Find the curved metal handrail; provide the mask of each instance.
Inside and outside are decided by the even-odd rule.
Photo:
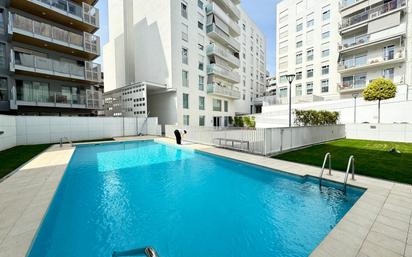
[[[73,142],[67,137],[64,137],[60,138],[60,146],[61,148],[63,144],[63,140],[65,139],[69,142],[71,147],[73,146]]]
[[[331,155],[329,152],[325,154],[324,160],[321,171],[319,178],[319,185],[321,186],[322,181],[323,177],[323,175],[325,167],[327,160],[329,163],[329,173],[330,177],[332,175],[331,172]]]
[[[345,175],[344,184],[344,192],[346,192],[347,182],[350,169],[352,166],[352,175],[351,179],[354,180],[355,180],[355,159],[353,155],[351,155],[349,159]]]
[[[117,257],[132,256],[136,256],[144,254],[148,257],[159,257],[159,256],[153,247],[146,247],[144,248],[139,248],[126,251],[118,252],[114,251],[112,254],[112,257]]]

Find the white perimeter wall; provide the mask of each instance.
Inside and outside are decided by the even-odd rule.
[[[2,132],[4,133],[0,135],[0,151],[16,146],[16,120],[15,116],[12,116],[0,115],[0,133]]]
[[[352,139],[376,140],[381,141],[406,142],[412,143],[412,124],[346,124],[346,137]]]
[[[158,124],[157,118],[149,118],[145,124],[145,118],[123,118],[101,117],[58,117],[36,116],[10,116],[0,115],[0,131],[5,131],[4,135],[0,135],[0,151],[18,145],[27,145],[36,144],[55,143],[59,142],[61,137],[68,137],[71,141],[90,140],[126,136],[135,136],[141,133],[147,135],[161,135],[161,128]]]

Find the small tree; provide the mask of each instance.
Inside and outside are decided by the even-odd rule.
[[[393,98],[396,96],[396,86],[391,80],[383,78],[379,78],[372,81],[363,92],[363,96],[366,101],[378,101],[378,123],[380,123],[380,105],[382,100],[385,100]]]

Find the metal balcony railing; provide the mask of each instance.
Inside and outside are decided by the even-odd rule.
[[[65,0],[27,0],[40,5],[49,9],[54,10],[67,16],[72,17],[79,20],[83,22],[94,26],[98,28],[99,26],[99,10],[96,8],[84,2],[80,5],[71,1]]]
[[[85,32],[84,31],[83,35],[75,33],[53,26],[49,24],[40,22],[14,13],[10,13],[9,18],[9,33],[20,32],[26,35],[43,40],[57,44],[73,48],[80,49],[80,50],[98,55],[100,55],[100,39],[98,36]]]
[[[403,48],[399,48],[395,51],[386,53],[386,54],[381,55],[377,56],[365,56],[361,58],[357,57],[344,60],[339,62],[338,65],[338,70],[344,70],[354,68],[362,67],[370,65],[375,65],[379,64],[396,60],[401,60],[405,58],[405,49]]]
[[[342,20],[341,29],[347,28],[348,27],[380,16],[391,11],[393,11],[401,8],[405,6],[406,6],[406,0],[393,0],[384,4],[370,9],[352,16],[343,18]]]
[[[97,83],[101,82],[101,69],[100,64],[98,64],[86,61],[81,63],[85,65],[79,65],[79,62],[71,62],[56,60],[44,57],[32,55],[27,53],[15,52],[12,50],[11,58],[11,62],[10,66],[13,72],[16,69],[20,69],[33,72],[70,78],[84,80],[92,81]]]

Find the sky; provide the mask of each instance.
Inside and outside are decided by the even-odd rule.
[[[241,6],[246,12],[255,22],[260,29],[265,35],[266,39],[267,57],[267,69],[273,76],[275,72],[275,36],[276,6],[277,0],[241,0]],[[108,40],[108,23],[107,19],[108,15],[107,6],[107,0],[100,0],[96,6],[100,11],[100,29],[96,34],[100,36],[101,42],[101,46],[105,45]],[[102,57],[99,57],[96,62],[102,63]]]

